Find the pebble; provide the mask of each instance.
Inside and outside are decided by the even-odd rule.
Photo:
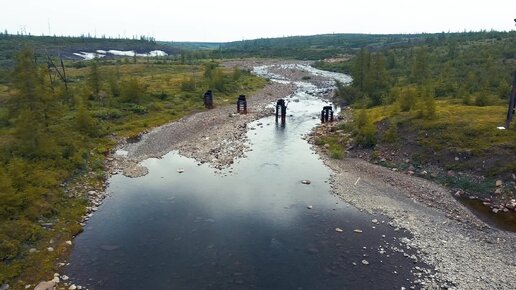
[[[184,171],[184,169],[180,168],[178,169],[177,170],[178,173],[183,173]]]
[[[307,207],[308,209],[312,209],[314,207],[312,205],[308,205]]]
[[[357,233],[362,233],[363,231],[359,229],[355,229],[354,232]]]
[[[73,285],[70,285],[68,289],[72,290],[76,290],[77,288],[75,284],[71,284]]]
[[[369,265],[369,262],[368,261],[364,259],[363,261],[362,259],[362,264],[367,265]]]
[[[72,245],[72,241],[69,240],[64,243],[67,245]]]
[[[311,184],[311,181],[309,180],[302,180],[301,183],[303,184],[307,184],[305,185]]]
[[[52,247],[48,247],[47,250],[49,252],[53,252],[54,250],[54,248]]]
[[[335,227],[335,231],[340,233],[344,231],[342,229],[337,227],[336,229]]]

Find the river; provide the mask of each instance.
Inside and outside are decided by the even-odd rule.
[[[129,178],[120,174],[110,177],[108,190],[110,194],[79,236],[74,241],[74,247],[65,271],[73,283],[92,289],[378,289],[407,289],[415,284],[414,267],[428,268],[418,261],[418,250],[409,248],[400,241],[411,233],[391,227],[388,218],[359,211],[332,194],[329,178],[331,173],[303,138],[319,122],[318,117],[323,106],[328,104],[319,96],[333,86],[332,82],[314,84],[296,80],[297,91],[288,98],[287,119],[284,126],[275,123],[274,116],[264,118],[248,124],[248,136],[251,149],[230,168],[216,172],[206,164],[200,164],[173,151],[158,159],[150,158],[141,163],[149,169],[149,175],[137,178]],[[351,79],[345,75],[325,72],[306,66],[295,65],[292,69],[302,70],[308,73],[347,82]],[[292,82],[287,78],[272,73],[269,66],[256,67],[254,72],[280,82]],[[310,180],[310,184],[303,184],[301,180]]]

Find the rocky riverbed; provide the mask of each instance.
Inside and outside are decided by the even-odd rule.
[[[419,248],[423,252],[424,261],[435,267],[437,280],[442,288],[471,289],[516,289],[516,238],[514,234],[491,228],[477,218],[450,195],[447,189],[425,179],[407,175],[357,159],[348,159],[340,160],[330,159],[324,149],[317,147],[320,155],[334,172],[331,182],[336,193],[344,200],[361,209],[371,212],[384,214],[391,218],[393,226],[407,229],[414,234],[413,240],[405,240],[407,246]],[[273,100],[288,96],[295,88],[292,84],[272,83],[261,92],[250,99],[251,112],[247,115],[234,115],[234,108],[219,108],[187,117],[178,122],[158,128],[143,136],[140,142],[123,146],[128,153],[127,157],[133,164],[148,157],[157,157],[171,150],[177,150],[183,155],[194,158],[201,163],[209,163],[215,168],[221,169],[232,164],[236,158],[244,156],[245,150],[249,149],[245,139],[247,123],[271,113],[265,106]],[[273,73],[293,81],[306,81],[316,84],[329,81],[322,77],[291,67],[296,62],[282,62],[270,69]],[[262,65],[270,65],[271,61],[238,61],[225,63],[229,66],[238,66],[249,69]]]
[[[111,172],[115,173],[121,170],[126,176],[135,177],[145,175],[148,171],[137,163],[152,157],[158,158],[173,150],[177,150],[181,155],[194,158],[200,163],[208,163],[216,169],[222,169],[231,165],[236,159],[244,156],[244,152],[248,149],[245,135],[248,123],[273,113],[272,109],[265,106],[274,100],[289,95],[294,90],[294,86],[290,84],[270,83],[262,90],[248,98],[248,114],[238,114],[234,106],[218,107],[185,117],[178,121],[156,128],[141,136],[141,140],[135,143],[124,142],[120,147],[119,152],[109,159]]]
[[[464,289],[516,289],[516,234],[489,227],[451,196],[448,189],[425,179],[393,171],[388,168],[373,164],[358,158],[331,159],[324,146],[313,146],[334,173],[331,180],[334,192],[344,200],[360,209],[373,213],[381,213],[391,218],[393,226],[407,229],[415,236],[411,239],[403,241],[408,245],[420,249],[424,261],[436,269],[435,277],[441,288]],[[330,124],[317,127],[307,139],[313,144],[316,137],[323,135],[325,131],[332,130]],[[421,285],[422,289],[429,286]]]

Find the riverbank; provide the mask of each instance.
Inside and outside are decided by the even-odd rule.
[[[334,172],[331,182],[334,190],[342,199],[360,209],[373,213],[382,213],[392,219],[391,226],[408,229],[414,235],[413,239],[405,240],[407,246],[419,248],[424,261],[436,268],[435,277],[440,286],[461,289],[507,289],[514,288],[516,281],[512,274],[516,270],[515,249],[516,239],[513,234],[491,228],[476,217],[449,194],[447,189],[425,179],[407,175],[357,159],[338,160],[329,158],[327,150],[317,147],[318,152],[325,162]],[[269,113],[266,109],[248,115],[230,116],[234,108],[216,108],[215,110],[204,112],[185,118],[179,122],[158,128],[143,136],[140,142],[124,146],[122,150],[127,150],[127,157],[135,162],[150,157],[158,157],[171,150],[177,150],[183,155],[197,159],[201,163],[210,163],[215,169],[227,168],[237,157],[242,157],[247,147],[244,139],[246,130],[253,130],[244,125]],[[257,97],[250,107],[257,108],[271,101],[288,95],[294,88],[276,83],[266,89],[266,93]],[[272,72],[295,80],[324,81],[314,76],[309,76],[304,72],[276,67]],[[271,63],[259,61],[232,62],[225,65],[240,65],[248,68]]]
[[[516,287],[513,275],[515,271],[514,236],[500,231],[488,228],[446,194],[444,189],[428,181],[400,174],[378,166],[356,159],[333,160],[328,157],[324,149],[318,148],[319,154],[334,172],[331,181],[334,193],[338,194],[342,199],[360,209],[373,213],[382,213],[392,219],[390,223],[393,227],[408,229],[413,235],[413,239],[403,239],[404,247],[416,248],[424,261],[434,267],[437,271],[435,277],[440,286],[461,289],[510,289]],[[138,165],[139,161],[152,157],[159,157],[172,150],[178,150],[180,154],[194,158],[200,163],[209,163],[215,170],[228,167],[242,157],[249,148],[245,138],[246,130],[253,130],[247,124],[270,113],[266,106],[273,100],[288,96],[296,88],[291,85],[279,83],[271,83],[263,90],[248,99],[249,115],[236,115],[234,106],[221,107],[187,116],[180,120],[157,128],[140,136],[138,140],[121,143],[114,155],[108,158],[110,173],[116,173],[122,170],[126,175],[135,177],[145,174],[145,169]],[[284,73],[294,75],[299,79],[307,78],[306,73],[294,72],[290,69],[284,69]],[[422,289],[429,287],[422,284],[433,281],[422,280],[418,282]],[[309,80],[318,81],[310,76]],[[131,168],[138,168],[132,173]]]
[[[425,262],[435,267],[437,280],[442,288],[467,289],[514,289],[516,285],[516,247],[516,236],[512,233],[491,228],[481,221],[449,194],[448,189],[425,179],[408,175],[356,158],[331,159],[328,150],[322,144],[314,147],[324,161],[334,172],[331,180],[334,192],[347,202],[360,209],[373,213],[381,213],[391,218],[393,226],[407,229],[414,235],[413,239],[405,240],[405,244],[419,249]],[[314,144],[315,138],[322,135],[322,131],[329,130],[329,124],[318,127],[309,137],[309,141]]]
[[[158,158],[175,149],[183,156],[194,158],[201,164],[208,163],[214,168],[219,170],[227,167],[234,163],[235,159],[243,157],[245,151],[249,148],[245,136],[248,123],[273,113],[272,109],[266,107],[269,103],[278,98],[285,97],[293,92],[294,86],[289,84],[271,83],[255,94],[247,97],[247,114],[236,114],[236,105],[219,107],[187,116],[175,122],[158,127],[143,135],[138,142],[132,143],[125,141],[119,146],[119,150],[108,161],[111,174],[121,171],[128,177],[138,177],[146,174],[147,170],[137,163],[149,158]]]

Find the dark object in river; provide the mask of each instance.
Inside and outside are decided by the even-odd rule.
[[[245,95],[241,95],[238,97],[237,104],[237,112],[240,113],[247,114],[247,104],[246,97]]]
[[[276,106],[276,110],[275,117],[276,122],[278,122],[278,118],[280,117],[281,119],[281,123],[285,123],[286,113],[286,109],[287,107],[284,99],[279,99],[277,102]]]
[[[209,90],[205,92],[203,98],[204,96],[204,102],[205,108],[209,109],[213,109],[213,94],[211,90]]]
[[[321,112],[321,122],[323,123],[332,122],[334,121],[333,112],[332,106],[324,106],[322,111]]]
[[[505,125],[505,129],[508,129],[513,117],[516,113],[516,73],[515,71],[512,85],[512,89],[509,95],[509,103],[508,108],[507,117]]]

